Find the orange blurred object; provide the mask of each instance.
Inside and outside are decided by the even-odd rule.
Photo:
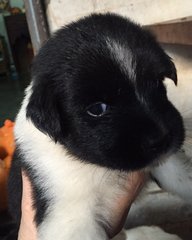
[[[5,210],[7,206],[7,190],[6,192],[7,185],[7,181],[11,162],[15,148],[14,134],[13,132],[14,124],[12,121],[8,120],[7,119],[4,123],[4,126],[0,128],[0,211]]]

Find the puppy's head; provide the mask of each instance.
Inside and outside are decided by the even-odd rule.
[[[167,77],[177,83],[177,78],[175,66],[150,33],[128,20],[115,15],[109,14],[105,15],[92,15],[69,25],[56,33],[42,48],[34,61],[32,72],[33,82],[32,92],[27,109],[27,117],[31,119],[37,128],[67,148],[70,154],[77,156],[81,160],[115,169],[121,169],[125,170],[142,168],[165,153],[177,150],[183,142],[184,134],[182,120],[179,114],[167,98],[163,80]]]

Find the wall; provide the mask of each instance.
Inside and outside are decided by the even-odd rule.
[[[12,61],[12,56],[11,52],[8,38],[6,29],[3,17],[3,15],[4,14],[0,13],[0,35],[4,36],[8,49],[10,60],[12,63],[13,59]],[[10,0],[10,6],[13,7],[17,7],[21,9],[22,9],[24,4],[23,0]],[[9,13],[5,13],[4,15],[9,15]]]
[[[5,39],[7,46],[9,54],[10,60],[12,63],[12,56],[9,43],[8,37],[4,21],[3,14],[0,13],[0,35],[2,35]]]
[[[54,31],[60,27],[83,16],[87,15],[94,12],[99,13],[109,12],[116,13],[129,17],[135,21],[141,23],[143,25],[147,25],[184,18],[192,15],[192,0],[160,0],[156,1],[152,0],[104,0],[66,0],[45,0],[47,7],[47,12],[49,25],[51,30]]]
[[[5,26],[3,16],[4,15],[0,14],[0,35],[2,35],[6,37],[7,37],[7,35]]]
[[[17,7],[22,9],[24,4],[23,0],[11,0],[9,1],[12,8],[13,7]]]
[[[72,0],[46,0],[47,12],[48,21],[50,29],[53,32],[62,26],[81,17],[91,13],[92,12],[101,12],[103,13],[108,11],[130,17],[144,25],[149,25],[159,23],[176,22],[180,22],[181,19],[186,18],[192,19],[192,0],[166,0],[168,1],[160,0],[156,1],[152,0],[117,0]],[[185,45],[165,44],[164,47],[165,49],[175,61],[178,72],[178,77],[182,79],[188,79],[188,81],[192,81],[192,72],[191,68],[192,64],[192,45]],[[167,29],[166,27],[167,34],[173,33],[177,30]],[[165,29],[160,30],[165,32]],[[182,30],[182,27],[179,29]]]

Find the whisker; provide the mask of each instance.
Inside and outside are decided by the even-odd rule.
[[[177,151],[177,152],[182,153],[184,153],[184,149],[182,148],[178,150]]]
[[[191,130],[192,132],[192,126],[185,125],[185,129],[189,131]]]
[[[189,117],[185,117],[184,120],[187,122],[191,122],[192,120],[192,116],[187,116]]]
[[[184,144],[186,144],[192,146],[192,140],[187,140],[187,138],[184,142]]]
[[[185,133],[187,139],[188,137],[188,139],[192,138],[192,127],[185,126]]]
[[[182,109],[181,114],[183,114],[187,113],[192,112],[192,108],[188,108],[188,109],[183,110]]]
[[[189,145],[185,144],[183,148],[184,150],[188,152],[192,152],[191,145]]]
[[[186,132],[185,141],[192,141],[192,135],[189,135],[188,132]]]
[[[192,135],[192,131],[190,131],[186,129],[185,133],[185,137],[186,139],[190,139]]]

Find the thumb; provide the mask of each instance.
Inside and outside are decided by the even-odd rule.
[[[36,227],[34,222],[35,212],[34,207],[33,209],[32,190],[31,184],[28,177],[27,176],[23,171],[22,173],[23,188],[22,199],[22,210],[20,228],[19,233],[18,240],[36,240],[37,238],[37,232]]]

